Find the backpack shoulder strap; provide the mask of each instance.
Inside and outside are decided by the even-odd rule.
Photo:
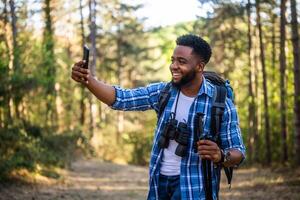
[[[227,93],[225,86],[221,86],[215,85],[215,90],[213,98],[213,102],[211,110],[211,129],[212,133],[214,136],[214,141],[217,141],[218,145],[220,145],[220,139],[219,135],[221,124],[222,118],[225,108],[225,104]],[[223,167],[225,172],[226,178],[227,176],[227,181],[229,185],[230,188],[231,186],[231,182],[233,175],[233,167]]]
[[[166,106],[171,95],[171,91],[170,93],[172,87],[172,83],[170,82],[168,83],[167,83],[165,87],[162,90],[159,95],[158,100],[158,119],[160,118]]]
[[[216,142],[218,140],[222,117],[225,109],[225,102],[227,94],[226,88],[223,86],[221,86],[215,85],[215,89],[211,111],[211,131]]]

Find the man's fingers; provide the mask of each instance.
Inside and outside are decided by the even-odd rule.
[[[87,79],[83,78],[81,78],[80,81],[82,84],[87,85],[88,83]]]
[[[210,145],[214,146],[216,143],[209,140],[200,140],[196,143],[199,145]]]
[[[84,74],[80,72],[76,71],[72,71],[72,75],[74,76],[78,76],[76,77],[87,79],[88,78],[88,74]]]
[[[88,74],[89,72],[89,70],[81,67],[79,66],[75,66],[72,68],[72,72],[75,71],[85,74]]]
[[[212,158],[218,157],[218,156],[217,152],[205,151],[198,151],[198,153],[201,157],[204,156],[210,156]]]
[[[74,65],[81,66],[85,63],[85,62],[86,61],[82,60],[77,62],[73,65],[76,66]]]
[[[84,74],[88,74],[89,72],[89,70],[84,68],[80,67],[78,71]]]
[[[79,77],[72,75],[72,77],[71,75],[72,79],[76,81],[77,82],[81,82]]]
[[[211,155],[215,154],[215,152],[202,150],[203,151],[199,151],[199,154],[202,155]]]
[[[198,148],[199,151],[207,150],[212,151],[217,151],[220,149],[216,146],[203,145],[199,145]]]
[[[82,60],[78,62],[73,65],[72,70],[81,71],[83,73],[88,73],[88,69],[87,69],[83,67],[85,63],[85,62],[86,61]]]
[[[208,155],[201,155],[201,159],[212,160],[212,157]]]
[[[205,149],[214,150],[218,148],[216,146],[204,145],[200,145],[199,144],[198,149],[200,148],[201,149]]]
[[[84,84],[88,84],[88,81],[84,78],[81,77],[81,78],[77,76],[72,76],[72,79],[76,81],[77,82]]]
[[[71,77],[73,77],[71,78],[77,81],[84,80],[86,81],[88,78],[89,74],[84,74],[80,72],[76,71],[72,71]]]

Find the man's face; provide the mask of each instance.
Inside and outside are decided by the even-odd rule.
[[[174,50],[171,60],[170,70],[172,75],[172,82],[174,85],[179,87],[187,85],[192,83],[192,81],[196,78],[196,74],[197,74],[199,70],[199,66],[200,58],[193,54],[193,50],[191,47],[183,46],[178,45]]]

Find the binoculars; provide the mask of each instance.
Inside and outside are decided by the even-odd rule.
[[[175,119],[171,119],[165,126],[161,135],[158,143],[160,148],[168,148],[170,139],[171,140],[175,140],[178,144],[177,148],[176,146],[175,154],[181,157],[183,157],[186,155],[187,151],[187,146],[189,137],[189,133],[187,124],[183,122],[179,122]]]

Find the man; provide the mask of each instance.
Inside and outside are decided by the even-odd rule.
[[[176,42],[177,46],[174,50],[171,60],[170,70],[172,75],[172,82],[171,95],[163,112],[158,120],[154,138],[150,162],[149,187],[148,199],[154,200],[157,199],[161,200],[170,199],[174,200],[181,199],[190,199],[201,200],[205,199],[205,192],[201,167],[203,159],[209,160],[215,164],[212,168],[212,193],[213,199],[217,199],[219,186],[221,164],[225,166],[234,166],[240,164],[244,157],[245,151],[240,131],[237,113],[233,102],[227,97],[225,104],[226,105],[221,124],[220,133],[220,147],[215,143],[209,140],[201,140],[197,142],[197,147],[198,155],[194,150],[193,139],[195,114],[199,112],[203,114],[204,134],[210,135],[210,109],[212,105],[215,87],[203,77],[204,68],[211,56],[211,49],[208,43],[198,36],[189,34],[177,38]],[[158,98],[166,83],[156,83],[144,87],[133,89],[124,89],[106,84],[91,76],[90,71],[82,68],[83,60],[74,65],[72,69],[72,79],[83,84],[101,101],[115,109],[122,110],[142,110],[153,109],[158,113]],[[183,156],[178,155],[177,150],[178,145],[177,140],[173,138],[167,141],[167,145],[163,147],[159,144],[163,136],[163,130],[171,119],[176,120],[186,125],[188,136],[187,146]],[[226,158],[224,161],[224,154],[226,154]]]

